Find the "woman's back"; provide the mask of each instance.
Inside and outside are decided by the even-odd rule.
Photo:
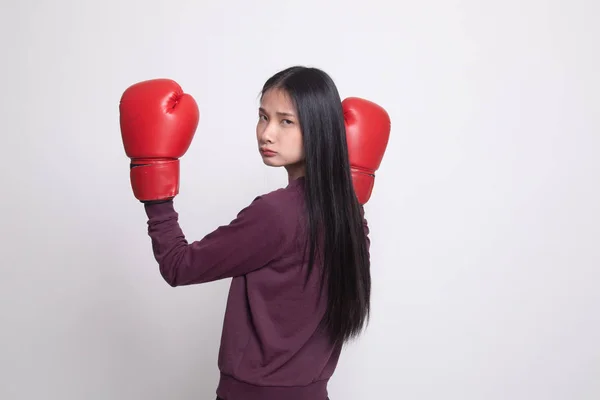
[[[305,179],[301,177],[290,182],[287,187],[258,197],[229,224],[220,227],[201,240],[188,245],[179,233],[178,216],[171,202],[146,206],[150,235],[163,278],[173,286],[196,284],[232,277],[224,322],[218,363],[221,375],[217,393],[222,399],[275,400],[327,399],[327,382],[334,372],[341,349],[341,344],[334,344],[322,323],[327,307],[327,290],[322,289],[322,266],[318,256],[312,269],[308,268],[305,199]],[[180,237],[182,253],[174,251],[173,237]],[[367,221],[363,219],[365,237],[368,233]]]

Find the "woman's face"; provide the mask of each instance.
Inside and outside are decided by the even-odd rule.
[[[271,89],[263,94],[259,110],[259,118],[256,128],[257,139],[260,153],[265,164],[269,166],[279,167],[284,166],[287,170],[291,180],[304,175],[304,153],[301,128],[294,105],[286,92],[280,89]]]

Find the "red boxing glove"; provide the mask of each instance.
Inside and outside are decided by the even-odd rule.
[[[123,94],[120,101],[120,125],[123,143],[126,154],[131,160],[130,169],[130,179],[134,195],[139,200],[143,202],[174,198],[179,192],[179,159],[186,153],[193,139],[199,120],[199,109],[193,97],[185,93],[177,83],[168,79],[155,79],[137,83],[129,87]]]
[[[351,97],[344,100],[342,104],[345,119],[346,133],[353,184],[359,202],[362,206],[369,201],[374,184],[375,172],[379,167],[383,158],[388,143],[391,127],[390,116],[381,106],[364,99]]]

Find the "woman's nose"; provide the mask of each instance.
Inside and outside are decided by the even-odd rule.
[[[266,126],[263,130],[260,136],[261,142],[266,143],[273,143],[273,140],[275,136],[275,134],[272,129],[268,126]]]

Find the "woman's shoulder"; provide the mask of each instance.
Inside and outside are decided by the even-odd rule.
[[[275,189],[260,195],[255,198],[255,201],[259,201],[263,203],[278,209],[299,208],[304,200],[304,194],[303,189],[304,183],[302,178],[290,182],[287,186]]]
[[[258,214],[265,216],[265,222],[274,224],[291,228],[291,225],[296,225],[299,221],[304,212],[304,203],[303,182],[299,181],[292,181],[285,187],[275,189],[256,196],[249,207],[253,208]]]
[[[302,208],[304,197],[301,188],[296,183],[292,183],[285,187],[278,188],[260,195],[256,197],[254,201],[260,203],[262,207],[266,207],[280,213],[288,213]]]

